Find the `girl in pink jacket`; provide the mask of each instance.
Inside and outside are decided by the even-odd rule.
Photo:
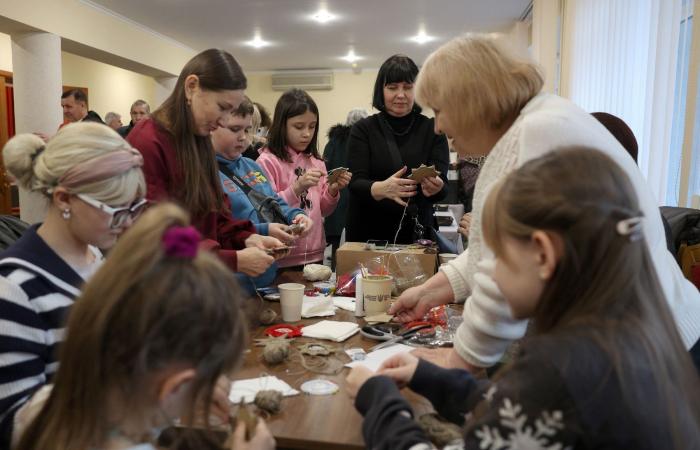
[[[262,150],[257,162],[265,171],[273,188],[290,206],[304,209],[315,224],[310,233],[294,242],[294,247],[288,256],[278,261],[280,267],[289,267],[322,262],[326,243],[323,226],[323,217],[330,215],[336,207],[339,197],[339,191],[347,186],[351,179],[351,173],[345,173],[329,186],[325,163],[318,152],[317,142],[318,130],[318,109],[314,101],[304,90],[293,89],[284,93],[277,102],[269,135],[268,146]]]

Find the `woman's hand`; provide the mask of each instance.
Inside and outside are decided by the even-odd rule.
[[[410,353],[399,353],[384,361],[377,372],[377,374],[387,376],[397,383],[397,385],[401,388],[407,385],[412,378],[416,370],[419,360],[418,358]]]
[[[297,239],[297,236],[289,232],[289,226],[284,224],[276,223],[269,223],[268,228],[268,232],[269,236],[271,236],[288,245]]]
[[[263,250],[257,247],[249,247],[245,249],[237,251],[237,271],[253,277],[260,275],[266,271],[275,260],[272,256],[268,254]]]
[[[433,177],[429,177],[425,178],[421,181],[421,188],[422,192],[425,197],[430,197],[440,192],[444,185],[444,181],[438,176]]]
[[[303,174],[297,178],[293,184],[293,188],[295,195],[299,196],[303,192],[314,186],[318,185],[321,178],[324,174],[321,170],[317,169],[309,169]]]
[[[349,374],[346,379],[346,390],[349,396],[354,399],[362,385],[370,378],[376,374],[366,367],[364,366],[358,366],[353,368]]]
[[[347,187],[352,179],[352,173],[348,171],[344,171],[338,178],[337,181],[331,184],[328,189],[330,194],[335,197],[339,191]]]
[[[402,323],[407,323],[412,321],[421,320],[430,309],[437,305],[433,303],[429,293],[425,291],[424,287],[419,285],[410,288],[404,291],[399,297],[391,306],[387,314],[395,315],[395,320]]]
[[[292,221],[293,224],[300,224],[302,227],[301,234],[300,232],[299,237],[304,237],[308,235],[313,228],[314,224],[313,220],[305,214],[297,214]]]
[[[467,237],[468,239],[471,225],[472,212],[468,213],[465,213],[460,220],[458,229],[459,233],[463,235],[466,239]]]
[[[371,195],[375,200],[390,199],[402,206],[408,206],[402,198],[412,197],[417,194],[417,182],[413,180],[401,178],[407,170],[406,165],[390,177],[383,181],[373,183],[371,187]]]
[[[231,444],[231,450],[274,450],[276,447],[276,442],[266,424],[262,418],[258,418],[255,430],[254,435],[250,441],[246,441],[246,426],[243,421],[239,422],[236,427]]]

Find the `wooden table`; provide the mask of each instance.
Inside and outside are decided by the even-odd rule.
[[[254,346],[254,339],[264,337],[264,326],[251,329],[251,351],[247,353],[243,367],[237,371],[233,379],[243,379],[259,377],[265,374],[277,376],[298,390],[303,382],[318,378],[323,378],[335,382],[341,389],[335,395],[321,396],[303,394],[283,398],[281,412],[268,419],[267,423],[277,441],[278,448],[287,449],[322,450],[336,450],[364,449],[364,443],[361,432],[362,417],[355,409],[352,401],[345,391],[345,379],[350,370],[346,367],[337,375],[323,375],[306,371],[301,365],[297,357],[276,366],[267,366],[262,359],[262,348]],[[309,319],[303,319],[298,323],[306,325],[322,320],[330,320],[356,322],[363,326],[364,320],[355,317],[352,312],[339,309],[335,316]],[[341,343],[322,341],[343,348],[361,347],[366,349],[378,343],[358,334]],[[405,393],[418,415],[434,410],[429,402],[424,398],[406,390]],[[304,281],[300,273],[292,272],[281,272],[275,283],[294,282],[311,284]],[[296,338],[292,344],[295,347],[314,340],[307,338]],[[264,302],[270,307],[279,313],[279,302]],[[348,356],[344,353],[338,356],[344,361],[349,362]]]

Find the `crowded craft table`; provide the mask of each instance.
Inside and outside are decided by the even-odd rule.
[[[345,379],[350,369],[345,368],[336,375],[326,375],[310,372],[303,368],[298,359],[292,358],[278,365],[270,366],[263,362],[262,355],[263,348],[253,344],[255,339],[265,338],[264,331],[267,326],[257,326],[250,329],[250,350],[246,355],[243,366],[235,373],[234,380],[254,378],[266,375],[273,375],[281,379],[297,390],[303,382],[319,378],[330,380],[339,386],[340,390],[336,394],[316,396],[302,393],[298,395],[283,398],[281,411],[267,420],[268,426],[277,441],[277,449],[332,450],[365,449],[361,431],[362,417],[355,409],[353,403],[345,391]],[[354,317],[354,312],[338,309],[335,316],[305,319],[293,325],[309,325],[322,320],[329,320],[354,322],[362,326],[366,323],[362,318]],[[322,342],[344,349],[360,347],[366,350],[378,343],[357,333],[343,342],[338,343],[329,341]],[[426,399],[406,389],[404,393],[411,403],[417,416],[431,411],[434,409]],[[289,282],[311,284],[305,281],[300,272],[283,272],[277,276],[276,284]],[[294,339],[293,347],[318,340],[303,337]],[[279,315],[280,309],[279,302],[265,302],[265,306],[274,309]],[[337,355],[345,363],[351,359],[343,352]],[[279,317],[275,323],[282,323]]]

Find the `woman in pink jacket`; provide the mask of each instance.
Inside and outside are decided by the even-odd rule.
[[[326,243],[322,222],[322,218],[331,214],[337,205],[340,190],[346,188],[351,179],[351,173],[345,173],[329,185],[325,164],[318,152],[317,142],[318,130],[318,109],[314,101],[304,90],[293,89],[284,93],[277,102],[269,135],[268,146],[262,150],[257,162],[265,171],[274,190],[292,207],[298,207],[305,210],[308,216],[317,224],[306,237],[296,240],[290,255],[277,262],[281,268],[304,265],[310,263],[322,262]]]

